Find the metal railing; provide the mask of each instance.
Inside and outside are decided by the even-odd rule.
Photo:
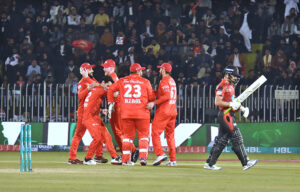
[[[53,85],[44,83],[45,84],[32,84],[19,87],[15,84],[0,87],[0,121],[19,121],[42,122],[73,122],[77,120],[76,114],[78,102],[77,93],[73,92],[72,86],[57,84]],[[299,104],[299,100],[292,100],[288,101],[282,100],[276,100],[274,97],[274,91],[278,89],[300,90],[297,86],[282,87],[275,85],[266,85],[261,87],[242,104],[250,108],[250,114],[247,120],[241,117],[241,112],[236,113],[237,121],[258,122],[273,122],[296,121],[300,115]],[[178,114],[177,119],[177,123],[215,123],[217,118],[218,108],[214,105],[215,95],[215,85],[205,86],[198,86],[186,85],[177,89],[178,94],[177,103]],[[236,95],[239,95],[248,86],[240,86],[236,88]],[[104,101],[101,107],[106,107],[106,102]]]

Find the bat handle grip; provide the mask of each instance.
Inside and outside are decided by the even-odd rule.
[[[233,108],[230,107],[223,113],[226,114]]]

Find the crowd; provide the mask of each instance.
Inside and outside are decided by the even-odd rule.
[[[192,85],[216,84],[221,80],[223,68],[229,64],[239,67],[243,77],[241,81],[245,84],[250,84],[256,79],[258,75],[263,74],[269,79],[268,84],[289,85],[299,85],[300,79],[300,54],[299,42],[300,33],[299,0],[224,0],[220,1],[204,0],[123,0],[69,0],[65,1],[53,0],[36,1],[32,0],[2,0],[0,8],[1,12],[0,37],[0,83],[4,85],[16,83],[18,87],[27,84],[47,82],[71,85],[80,80],[79,67],[84,61],[96,65],[95,74],[96,78],[104,75],[100,64],[107,59],[112,59],[116,62],[118,75],[122,77],[128,74],[130,65],[134,63],[139,63],[147,68],[144,75],[155,85],[160,81],[155,67],[165,62],[170,63],[173,67],[172,75],[179,85],[194,84]],[[93,44],[88,51],[71,45],[75,40],[86,40]],[[255,55],[256,61],[252,63],[247,62],[245,54]],[[251,44],[264,44],[261,51],[252,50]],[[243,30],[246,26],[251,35],[246,37]],[[253,70],[247,71],[248,66],[254,66]]]

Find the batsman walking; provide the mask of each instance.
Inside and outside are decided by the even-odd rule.
[[[249,111],[248,107],[243,107],[238,99],[235,99],[235,93],[234,89],[239,81],[240,77],[239,72],[237,68],[233,66],[227,66],[224,70],[224,77],[221,82],[217,87],[215,93],[216,91],[215,103],[219,108],[218,119],[219,127],[219,131],[218,136],[210,152],[210,154],[204,166],[205,169],[216,170],[221,170],[222,168],[215,165],[217,160],[225,147],[228,143],[229,139],[232,143],[232,149],[235,153],[239,159],[243,167],[243,170],[247,170],[256,164],[258,160],[249,160],[248,155],[244,147],[243,138],[239,129],[237,126],[235,118],[235,112],[239,110],[243,111],[243,115],[246,119],[249,115]],[[226,111],[229,107],[233,108],[227,114]]]

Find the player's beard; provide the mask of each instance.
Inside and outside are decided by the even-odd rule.
[[[93,78],[93,74],[89,74],[87,75],[91,78]]]
[[[161,71],[159,74],[160,79],[162,79],[163,75]]]

